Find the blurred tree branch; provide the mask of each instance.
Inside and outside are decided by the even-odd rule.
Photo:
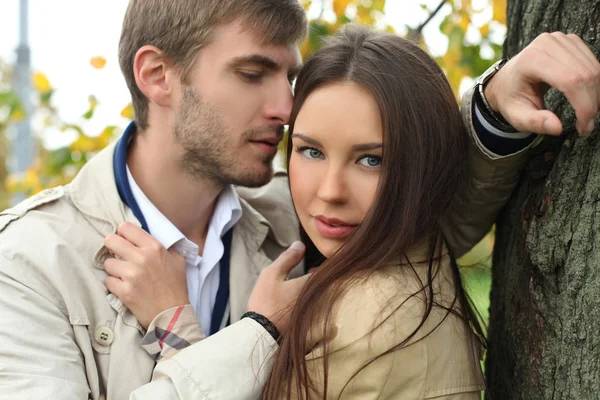
[[[409,29],[407,36],[408,39],[416,43],[421,39],[423,29],[437,14],[446,3],[446,0],[442,0],[439,4],[431,13],[428,18],[415,29]]]

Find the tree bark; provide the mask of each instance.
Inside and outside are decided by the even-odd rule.
[[[566,130],[560,138],[547,137],[535,150],[509,203],[497,220],[497,235],[494,255],[489,334],[490,345],[486,368],[489,399],[599,399],[600,395],[600,140],[598,128],[589,138],[579,138],[574,127],[575,115],[562,93],[552,90],[546,95],[546,106],[561,118]],[[587,42],[596,56],[600,57],[600,0],[509,0],[507,15],[508,29],[504,52],[509,57],[516,54],[542,32],[559,31],[577,34]]]

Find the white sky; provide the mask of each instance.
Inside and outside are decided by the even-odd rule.
[[[80,123],[88,134],[98,134],[105,126],[114,124],[124,127],[129,122],[120,117],[121,110],[131,100],[118,65],[117,52],[122,19],[128,2],[124,0],[29,0],[30,18],[30,45],[33,69],[45,73],[56,90],[53,101],[63,118],[70,122]],[[15,49],[18,43],[19,0],[0,0],[0,58],[8,62],[15,62]],[[404,32],[406,25],[416,26],[428,16],[416,0],[387,0],[385,20],[400,32]],[[446,6],[424,30],[424,37],[432,53],[444,53],[448,40],[438,30],[441,19],[450,12],[450,6]],[[72,139],[63,133],[45,131],[44,136],[45,142],[53,147],[66,144]],[[100,103],[92,120],[84,122],[80,117],[88,108],[88,97],[95,94]],[[107,59],[107,66],[101,70],[93,69],[89,62],[90,58],[99,55]],[[440,0],[423,0],[433,10]],[[472,3],[487,4],[487,0],[479,0]]]

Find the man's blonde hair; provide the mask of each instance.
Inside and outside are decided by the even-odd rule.
[[[119,50],[119,62],[127,84],[131,93],[137,127],[142,130],[148,127],[148,100],[136,85],[133,69],[134,58],[138,50],[145,45],[152,45],[160,49],[180,70],[184,83],[200,50],[210,39],[211,34],[217,25],[230,22],[241,16],[245,29],[262,37],[264,43],[279,45],[298,44],[307,34],[307,20],[304,10],[297,0],[131,0],[124,18]]]

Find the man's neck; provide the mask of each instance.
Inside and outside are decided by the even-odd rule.
[[[198,182],[193,180],[184,174],[173,159],[166,156],[176,154],[176,149],[170,138],[165,138],[164,143],[158,143],[150,142],[146,134],[138,132],[128,151],[127,165],[134,179],[142,191],[157,209],[168,219],[190,240],[202,248],[208,231],[208,227],[214,211],[217,199],[223,188],[213,182],[207,181]]]

